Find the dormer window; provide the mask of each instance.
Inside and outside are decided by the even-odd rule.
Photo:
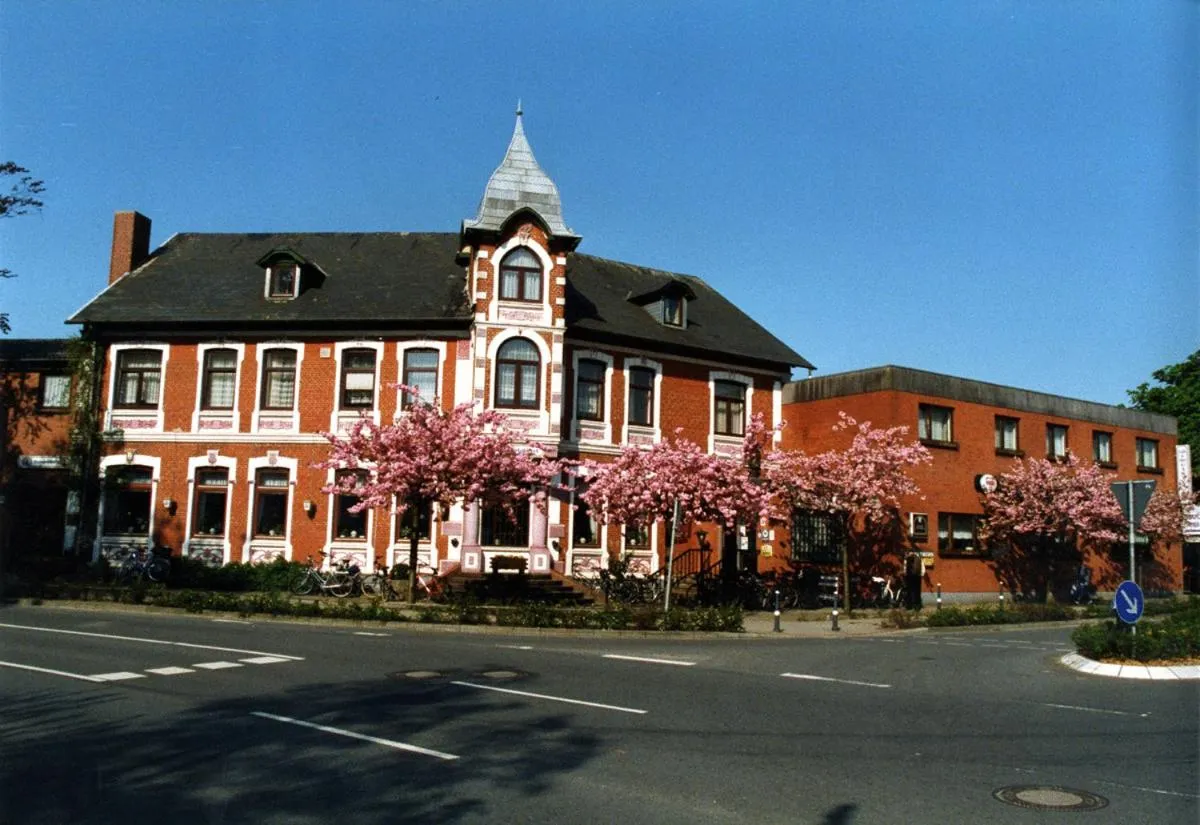
[[[542,265],[537,256],[528,247],[519,247],[505,256],[500,265],[500,299],[508,301],[542,302]]]
[[[268,289],[268,297],[276,299],[289,299],[296,297],[296,289],[299,279],[299,267],[294,261],[279,260],[269,268]]]
[[[684,305],[683,298],[678,295],[668,295],[663,297],[662,302],[662,323],[669,326],[682,327],[684,324]]]
[[[257,265],[265,270],[264,297],[273,301],[287,301],[298,297],[302,291],[320,287],[326,277],[326,273],[315,263],[290,247],[283,246],[272,249],[258,259]]]

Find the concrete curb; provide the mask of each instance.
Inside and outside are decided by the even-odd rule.
[[[1180,665],[1158,666],[1106,663],[1092,660],[1075,653],[1063,655],[1060,661],[1069,668],[1085,674],[1115,678],[1147,680],[1177,680],[1200,681],[1200,665]]]

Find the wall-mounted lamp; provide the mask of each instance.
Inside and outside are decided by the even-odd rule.
[[[173,511],[175,507],[176,503],[174,499],[168,497],[164,498],[162,503],[164,508],[169,511]]]
[[[696,533],[699,543],[703,544],[707,538],[708,533],[704,530],[697,530]]]
[[[575,475],[580,478],[586,478],[589,474],[589,467],[581,465],[575,468]]]
[[[305,499],[302,503],[303,510],[306,514],[311,515],[315,510],[315,503],[310,499]]]
[[[453,536],[450,540],[450,544],[452,548],[458,548],[460,544],[459,538]]]
[[[125,450],[125,459],[127,464],[132,464],[136,456],[136,450],[130,449]]]

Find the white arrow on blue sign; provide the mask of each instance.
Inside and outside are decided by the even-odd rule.
[[[1113,606],[1119,619],[1126,624],[1135,624],[1142,616],[1145,604],[1144,596],[1139,586],[1134,581],[1126,580],[1119,585],[1114,596]]]

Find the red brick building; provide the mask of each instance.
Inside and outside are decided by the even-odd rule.
[[[489,180],[477,214],[452,233],[370,233],[178,234],[151,251],[149,218],[130,211],[116,214],[108,287],[71,319],[102,351],[100,395],[104,427],[119,436],[98,463],[106,488],[99,507],[94,554],[113,556],[152,542],[214,562],[304,559],[318,552],[366,563],[406,556],[409,531],[418,530],[425,559],[440,566],[484,571],[492,555],[526,554],[531,571],[594,569],[609,553],[630,552],[643,570],[658,568],[665,538],[658,526],[635,536],[616,526],[600,527],[566,498],[543,511],[531,505],[515,525],[473,503],[452,509],[445,521],[423,512],[414,525],[383,512],[349,513],[354,499],[320,492],[335,476],[313,466],[329,452],[321,431],[341,431],[362,415],[384,423],[404,413],[397,382],[417,386],[447,407],[464,402],[501,410],[553,455],[604,458],[627,444],[650,444],[675,430],[716,452],[737,452],[749,416],[761,412],[771,424],[780,420],[782,388],[794,367],[812,366],[697,277],[647,268],[578,253],[580,238],[564,223],[558,189],[534,159],[519,116],[507,153]],[[749,544],[742,562],[755,563]]]
[[[0,456],[0,559],[9,560],[15,554],[57,554],[73,547],[75,522],[78,512],[78,499],[72,495],[66,455],[71,423],[72,372],[65,340],[0,339],[0,433],[4,439]]]
[[[1004,582],[991,553],[975,536],[975,520],[983,512],[976,480],[983,475],[997,476],[1009,470],[1016,458],[1062,457],[1068,450],[1111,471],[1114,481],[1149,479],[1170,490],[1176,490],[1176,420],[1170,417],[895,366],[885,366],[788,383],[783,392],[783,447],[814,452],[844,446],[849,437],[830,429],[841,411],[879,427],[904,425],[932,451],[933,463],[912,470],[922,494],[902,503],[902,531],[893,550],[899,556],[912,547],[922,552],[926,565],[925,590],[932,591],[940,584],[943,592],[961,597],[992,597],[1013,584]],[[1152,590],[1180,591],[1183,577],[1181,549],[1178,545],[1147,554],[1138,580]],[[1092,567],[1101,589],[1111,589],[1127,575],[1128,545],[1087,549],[1084,559]],[[797,538],[792,549],[798,559],[825,550]]]

